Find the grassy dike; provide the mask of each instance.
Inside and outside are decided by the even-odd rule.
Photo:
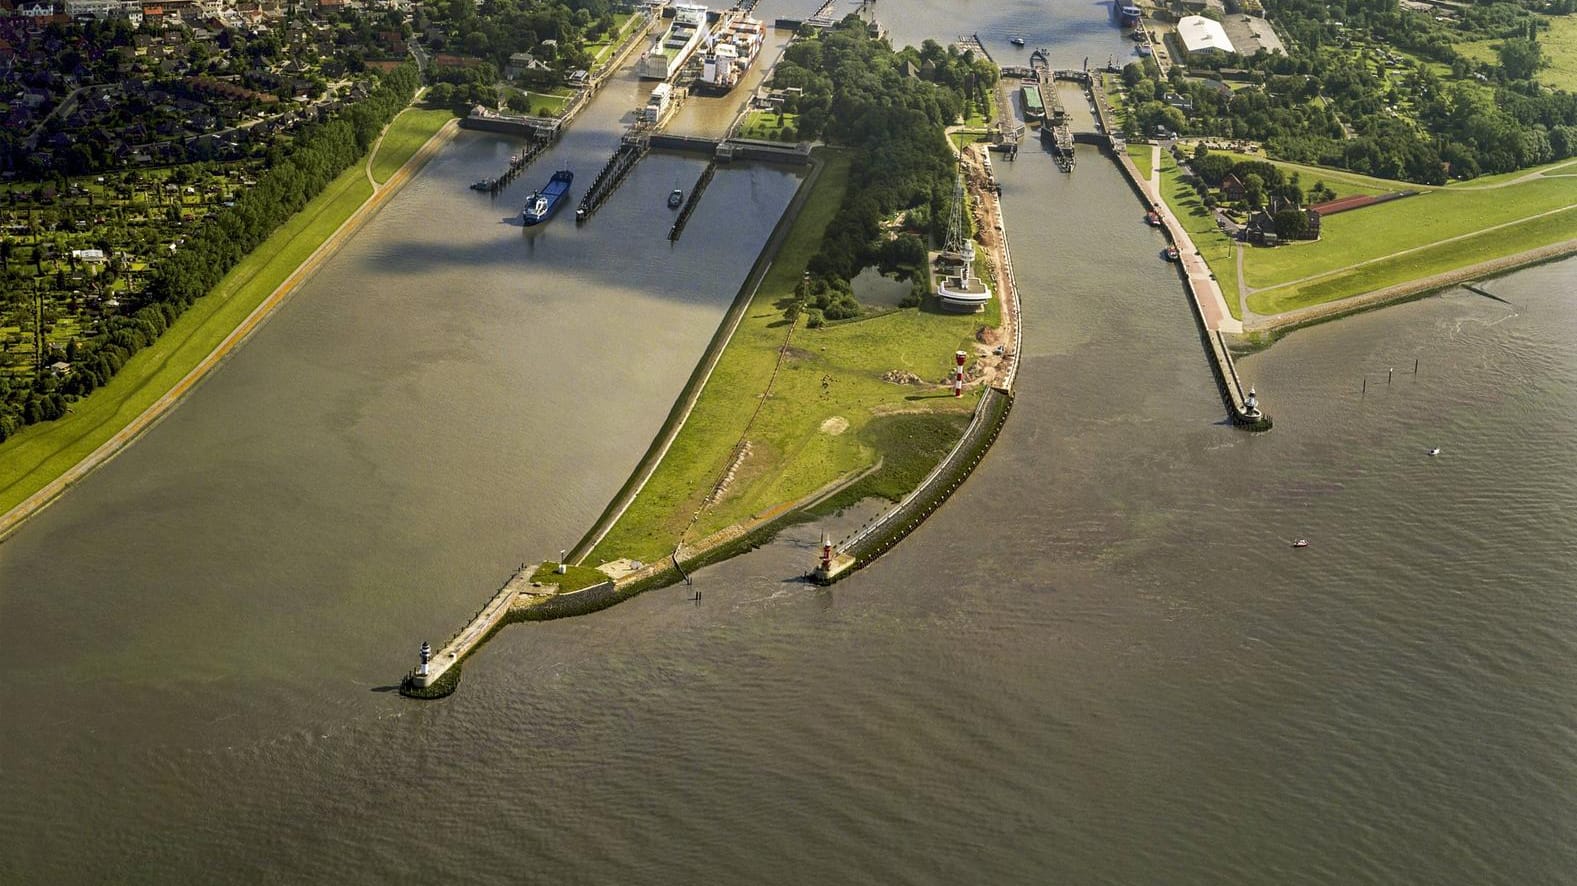
[[[369,166],[373,180],[382,185],[402,166],[449,120],[454,116],[450,109],[428,109],[412,107],[401,112],[387,127]]]
[[[1288,173],[1298,173],[1305,188],[1321,180],[1343,196],[1416,190],[1418,195],[1323,218],[1321,239],[1267,247],[1244,246],[1243,269],[1249,310],[1267,316],[1329,303],[1569,241],[1577,236],[1577,161],[1568,159],[1541,167],[1441,186],[1422,186],[1332,169],[1267,160]],[[1219,231],[1169,152],[1162,151],[1161,192],[1209,264],[1234,316],[1240,314],[1235,244]],[[1227,153],[1235,159],[1266,161],[1264,157]]]
[[[779,511],[783,506],[882,461],[884,466],[861,482],[873,494],[896,497],[884,454],[892,437],[907,438],[906,425],[925,437],[939,415],[957,416],[960,428],[980,396],[977,391],[957,400],[941,386],[955,350],[972,350],[976,329],[1000,322],[995,301],[987,315],[945,315],[928,308],[899,310],[811,330],[783,318],[806,264],[819,248],[822,234],[843,200],[852,159],[842,152],[823,152],[824,167],[672,447],[646,484],[585,562],[594,565],[624,556],[652,563],[670,554],[681,537],[689,544],[727,527]],[[918,460],[911,452],[894,459],[894,469],[912,473],[915,460],[934,466],[955,440],[942,435]],[[881,379],[890,370],[913,372],[928,383],[902,386]],[[731,467],[733,477],[710,505],[706,502]],[[737,453],[742,437],[750,444],[742,458]]]
[[[123,430],[169,392],[198,365],[374,194],[363,162],[352,165],[227,274],[211,292],[194,303],[156,342],[134,355],[108,384],[72,404],[69,414],[58,420],[30,426],[0,446],[0,515],[8,512],[75,466]],[[408,148],[408,138],[379,147],[379,159],[387,149],[403,165],[427,138]],[[451,115],[446,111],[444,118],[421,117],[429,139]],[[8,529],[0,516],[0,537]]]

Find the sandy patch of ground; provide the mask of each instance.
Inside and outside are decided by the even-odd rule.
[[[822,422],[820,426],[820,432],[835,436],[840,435],[848,429],[849,423],[846,419],[840,416],[833,416]]]

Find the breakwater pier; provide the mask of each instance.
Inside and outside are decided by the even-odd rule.
[[[1215,277],[1186,230],[1161,195],[1159,177],[1161,145],[1152,145],[1151,177],[1141,176],[1126,147],[1118,140],[1112,154],[1135,192],[1160,221],[1163,232],[1177,250],[1179,272],[1194,309],[1208,356],[1233,424],[1253,430],[1268,430],[1273,422],[1259,405],[1257,391],[1251,386],[1245,387],[1226,343],[1225,334],[1242,334],[1244,325],[1231,315]]]

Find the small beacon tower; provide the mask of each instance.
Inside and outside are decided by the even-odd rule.
[[[964,372],[964,368],[967,358],[965,351],[960,350],[955,352],[955,364],[952,381],[953,383],[953,393],[955,398],[961,397],[963,384]]]
[[[429,676],[429,668],[432,655],[432,649],[429,643],[425,641],[421,645],[419,652],[419,664],[417,670],[417,676],[423,678]]]

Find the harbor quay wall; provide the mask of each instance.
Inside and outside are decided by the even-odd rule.
[[[830,570],[817,569],[808,576],[815,584],[830,585],[874,561],[921,525],[926,518],[950,498],[979,464],[996,440],[1012,408],[1014,394],[1003,388],[992,387],[986,389],[964,434],[955,446],[917,487],[891,508],[874,518],[833,548],[838,553]]]
[[[1271,417],[1259,410],[1250,410],[1247,405],[1247,394],[1221,332],[1211,327],[1197,281],[1183,272],[1182,264],[1178,263],[1179,275],[1192,305],[1203,343],[1230,418],[1235,425],[1256,431],[1269,430],[1272,425]],[[1114,148],[1111,152],[1135,193],[1143,201],[1145,208],[1155,208],[1166,223],[1164,229],[1169,242],[1179,243],[1180,225],[1162,199],[1150,193],[1127,151]]]
[[[459,127],[463,129],[529,137],[534,137],[544,131],[542,127],[532,124],[523,119],[478,117],[468,116],[459,119]]]

